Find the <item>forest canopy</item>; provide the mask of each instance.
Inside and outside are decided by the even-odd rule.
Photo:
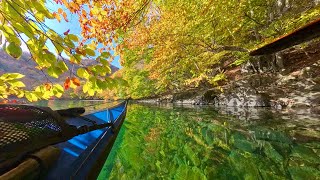
[[[0,30],[5,41],[2,48],[11,56],[18,60],[22,53],[21,44],[26,44],[33,61],[37,64],[35,68],[46,76],[58,78],[64,74],[68,74],[66,79],[61,83],[44,82],[32,90],[27,90],[23,81],[24,74],[8,73],[0,75],[0,98],[6,98],[10,95],[25,97],[29,100],[48,99],[53,96],[60,97],[68,88],[81,89],[83,93],[93,96],[99,94],[104,97],[116,96],[122,98],[142,98],[164,93],[180,91],[187,88],[208,87],[220,86],[227,79],[225,72],[226,68],[239,66],[250,59],[248,52],[253,49],[293,30],[314,19],[319,18],[320,9],[318,0],[229,0],[225,1],[217,0],[203,0],[199,1],[189,0],[142,0],[134,1],[102,0],[98,1],[86,0],[52,0],[62,8],[53,11],[48,9],[45,0],[36,1],[30,0],[2,0],[0,4]],[[60,35],[45,24],[45,19],[55,19],[59,22],[69,20],[67,11],[78,17],[81,30],[81,34],[70,34],[68,30]],[[111,77],[110,62],[119,54],[122,68]],[[93,59],[96,63],[92,65],[87,65],[83,63],[85,59]],[[79,66],[77,70],[66,65],[70,63]],[[47,45],[48,41],[54,45],[54,49],[49,49]]]

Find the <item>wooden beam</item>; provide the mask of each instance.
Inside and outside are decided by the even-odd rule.
[[[253,56],[269,54],[271,54],[299,44],[313,39],[319,37],[320,37],[320,18],[316,20],[292,32],[279,38],[278,38],[272,42],[262,47],[250,52],[250,55]]]

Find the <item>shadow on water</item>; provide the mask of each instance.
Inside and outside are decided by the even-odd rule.
[[[112,151],[98,179],[219,179],[319,179],[320,175],[320,119],[305,119],[300,120],[287,118],[279,114],[264,110],[258,113],[262,115],[255,118],[242,120],[234,114],[223,115],[220,109],[205,107],[198,108],[165,106],[161,107],[137,104],[130,104],[128,110],[128,114],[120,134]]]

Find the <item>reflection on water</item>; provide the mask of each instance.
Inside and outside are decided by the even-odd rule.
[[[219,179],[320,179],[320,119],[294,119],[264,110],[254,118],[239,119],[233,115],[223,115],[217,110],[209,107],[197,108],[171,107],[159,107],[135,104],[131,104],[128,109],[127,117],[111,153],[100,174],[98,179]]]
[[[77,107],[84,107],[85,109],[85,113],[83,114],[90,114],[90,113],[103,110],[107,108],[110,108],[122,102],[120,101],[112,101],[94,100],[52,100],[48,101],[40,101],[32,104],[39,106],[42,106],[49,107],[54,110],[65,109]]]
[[[104,103],[104,101],[102,100],[51,100],[47,101],[39,101],[33,104],[41,106],[45,106],[49,107],[54,110],[70,108],[77,107],[87,107],[96,105]]]

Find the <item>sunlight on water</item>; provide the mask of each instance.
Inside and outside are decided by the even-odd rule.
[[[254,120],[243,120],[230,116],[219,114],[217,110],[208,107],[199,108],[160,107],[131,104],[128,109],[127,117],[113,148],[100,174],[99,179],[199,179],[306,179],[316,179],[320,177],[320,128],[320,120],[306,120],[285,119],[269,113]]]

